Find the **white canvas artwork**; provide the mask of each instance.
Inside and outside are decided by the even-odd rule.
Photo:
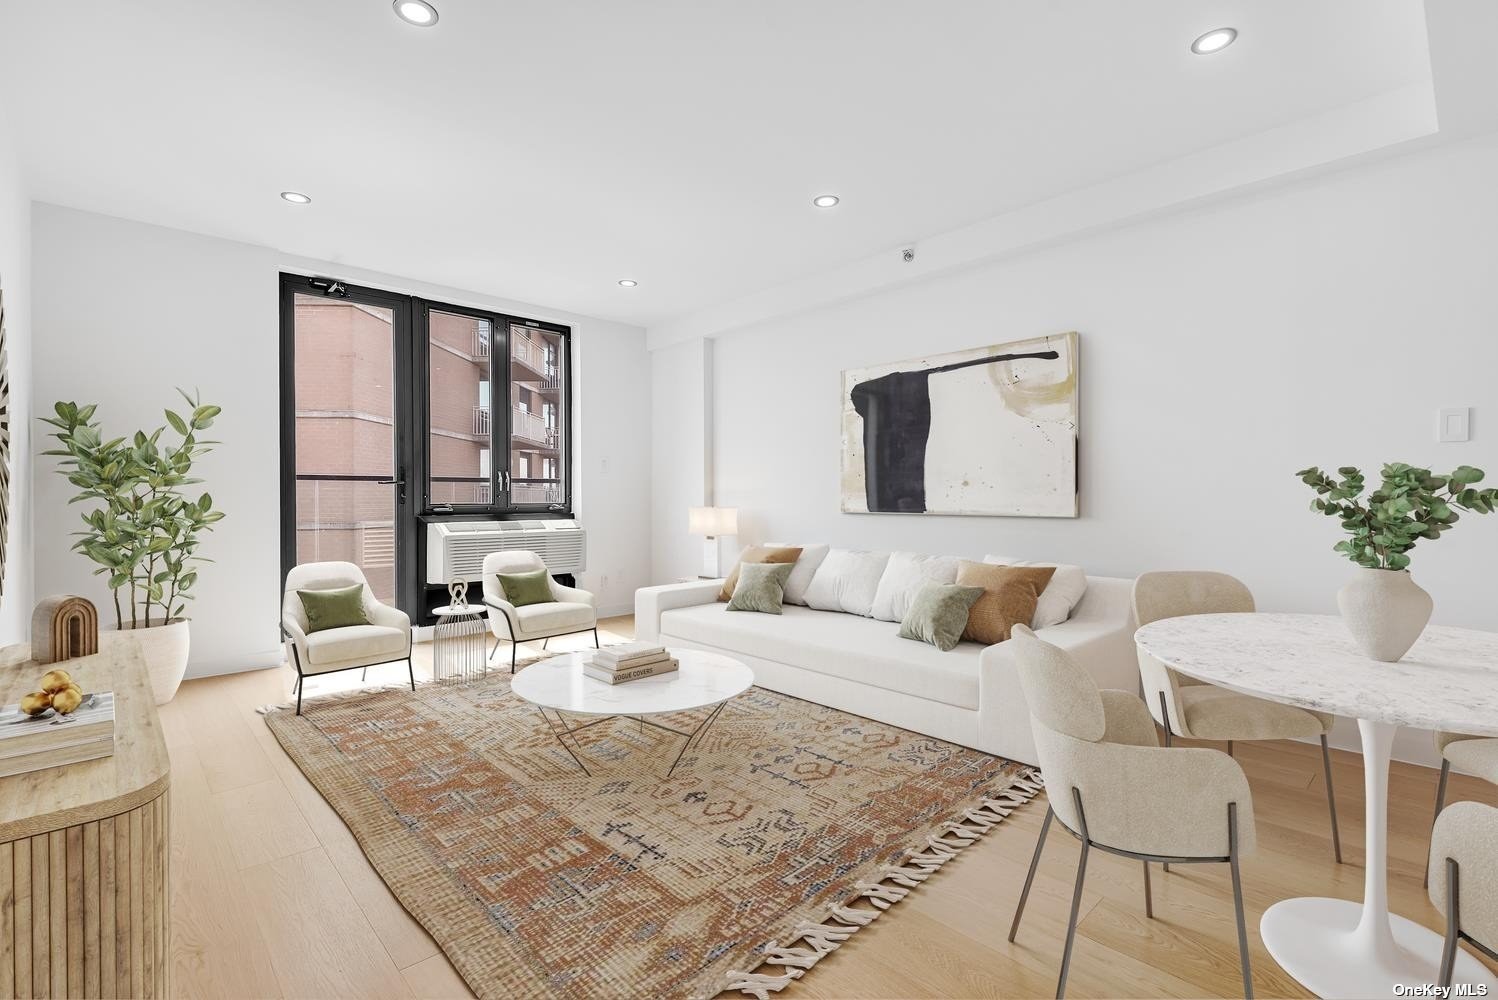
[[[1077,480],[1078,400],[1078,335],[1073,332],[983,347],[843,373],[842,444],[842,508],[843,512],[1078,517]]]

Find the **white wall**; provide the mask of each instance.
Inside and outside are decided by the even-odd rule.
[[[753,327],[714,340],[713,445],[717,501],[741,507],[742,544],[773,538],[977,556],[989,552],[1080,563],[1096,574],[1131,577],[1147,569],[1214,568],[1242,577],[1265,609],[1329,612],[1351,566],[1329,550],[1339,537],[1335,523],[1307,509],[1311,494],[1292,474],[1310,464],[1377,466],[1395,459],[1446,470],[1463,463],[1486,468],[1498,485],[1498,191],[1498,138],[1490,136],[1321,178]],[[840,514],[839,509],[839,372],[851,368],[1067,330],[1081,331],[1081,519],[1064,520]],[[1446,538],[1417,548],[1412,572],[1436,599],[1436,622],[1498,630],[1491,572],[1498,563],[1498,516],[1465,518]],[[1436,415],[1442,406],[1473,406],[1475,436],[1469,444],[1437,444]],[[656,523],[656,579],[692,570],[660,522]],[[654,425],[670,424],[674,396],[658,360]]]
[[[106,427],[156,426],[179,384],[224,407],[213,434],[224,443],[200,465],[205,484],[227,515],[201,549],[214,562],[203,567],[193,606],[193,651],[189,677],[279,663],[279,394],[278,275],[282,270],[335,275],[346,280],[568,324],[576,333],[576,435],[577,515],[590,530],[589,568],[581,584],[597,593],[604,612],[625,612],[648,575],[648,412],[648,362],[641,329],[472,293],[285,255],[274,250],[39,203],[34,208],[37,397],[49,408],[57,398],[98,402]],[[66,508],[69,488],[49,458],[40,458],[36,493],[37,585],[40,592],[79,592],[107,606],[108,596],[81,556],[67,552],[77,510]]]
[[[0,108],[0,288],[4,294],[10,392],[9,406],[10,462],[9,512],[3,590],[0,594],[0,644],[28,641],[30,617],[34,601],[33,591],[31,409],[32,394],[31,255],[30,200],[8,137],[13,134]]]

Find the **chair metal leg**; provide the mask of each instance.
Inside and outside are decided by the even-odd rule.
[[[515,673],[518,648],[518,642],[512,641],[512,647],[511,670],[512,675]]]
[[[296,713],[299,717],[302,713],[302,702],[303,686],[301,683],[301,679],[299,676],[299,682],[297,688],[297,696]]]
[[[407,659],[411,690],[414,692],[415,688],[414,673],[414,666],[409,655],[408,655]]]
[[[1331,764],[1327,736],[1323,733],[1320,739],[1329,811],[1334,847],[1334,854],[1336,863],[1341,864],[1343,860],[1340,843],[1340,838],[1335,799]]]
[[[1163,733],[1164,746],[1168,748],[1172,746],[1172,738],[1165,692],[1162,690],[1159,694],[1160,709]],[[1168,873],[1170,869],[1168,863],[1162,863],[1162,871]]]
[[[503,638],[497,637],[495,643],[489,654],[489,658],[492,659],[493,655],[498,651]]]
[[[1228,808],[1229,860],[1234,896],[1234,902],[1243,986],[1245,1000],[1253,1000],[1253,987],[1244,911],[1239,862],[1237,803],[1229,803]]]
[[[1082,811],[1079,791],[1073,787],[1073,795],[1078,813],[1081,830],[1082,842],[1072,903],[1070,910],[1063,954],[1056,992],[1056,1000],[1062,1000],[1065,994],[1065,986],[1072,954],[1090,846]]]
[[[1446,927],[1444,943],[1438,978],[1438,986],[1447,987],[1451,985],[1454,973],[1454,966],[1460,933],[1459,924],[1459,866],[1455,859],[1449,857],[1445,860],[1448,883],[1447,888]]]
[[[367,666],[361,670],[361,684],[367,680]]]
[[[592,631],[595,644],[595,648],[601,648],[599,641],[598,632],[595,626]]]
[[[1007,941],[1012,942],[1016,939],[1017,932],[1043,849],[1051,822],[1054,814],[1049,804],[1047,809],[1020,897],[1016,909]]]
[[[1444,807],[1444,802],[1450,770],[1450,762],[1443,757],[1436,796],[1434,812],[1431,826],[1433,831],[1435,821]],[[1425,873],[1422,885],[1428,889],[1430,864],[1429,853],[1427,850]]]
[[[543,651],[547,650],[549,641],[549,637],[543,639]]]
[[[1227,740],[1227,753],[1231,758],[1234,754],[1234,740]]]
[[[1142,862],[1144,882],[1145,906],[1147,918],[1153,918],[1151,879],[1148,861]]]

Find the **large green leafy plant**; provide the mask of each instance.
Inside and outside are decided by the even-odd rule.
[[[222,408],[205,404],[179,389],[189,408],[185,416],[169,409],[164,412],[169,426],[106,441],[94,417],[97,406],[57,401],[54,416],[41,419],[59,429],[52,434],[62,446],[43,453],[61,458],[58,471],[80,492],[70,502],[98,504],[82,515],[85,527],[72,547],[99,565],[94,575],[106,575],[114,600],[118,628],[126,628],[121,592],[128,592],[130,628],[159,626],[181,618],[197,577],[199,535],[223,518],[207,492],[193,499],[186,488],[202,481],[192,476],[193,463],[218,443],[199,439],[199,433],[210,427]],[[164,440],[169,428],[177,436],[173,442]]]
[[[1337,519],[1350,537],[1335,544],[1334,549],[1364,568],[1402,570],[1410,565],[1409,553],[1420,539],[1437,539],[1460,519],[1458,510],[1481,514],[1492,513],[1498,503],[1498,490],[1473,488],[1486,476],[1482,470],[1464,465],[1444,477],[1431,474],[1430,470],[1399,463],[1383,465],[1380,486],[1364,499],[1365,477],[1357,467],[1341,467],[1334,478],[1315,466],[1295,474],[1318,493],[1310,507]]]

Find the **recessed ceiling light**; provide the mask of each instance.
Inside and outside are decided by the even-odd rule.
[[[284,191],[280,193],[280,197],[284,200],[291,203],[300,205],[309,204],[312,199],[307,195],[303,193],[294,191]]]
[[[438,20],[438,13],[434,6],[424,0],[394,0],[393,8],[398,17],[410,24],[423,27],[433,26]]]
[[[1194,40],[1190,47],[1192,52],[1199,55],[1204,55],[1219,52],[1233,43],[1237,37],[1237,30],[1230,27],[1222,27],[1206,32]]]
[[[830,194],[824,194],[814,198],[812,203],[819,208],[830,208],[839,204],[840,200],[838,196]]]
[[[618,286],[627,287],[636,287],[638,283],[636,280],[630,279],[622,279],[617,282]]]

